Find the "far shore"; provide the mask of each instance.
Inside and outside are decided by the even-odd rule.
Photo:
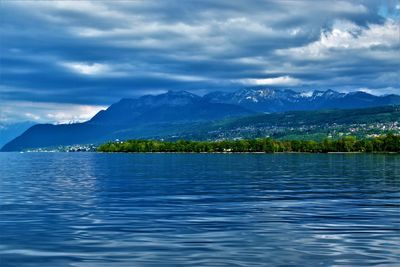
[[[95,151],[94,153],[115,154],[231,154],[229,155],[236,154],[400,154],[400,152],[346,152],[128,152],[130,151],[122,152],[111,152]],[[92,153],[94,152],[86,152],[88,153]]]
[[[330,153],[334,154],[349,153],[353,154],[360,153],[385,153],[389,152],[400,153],[400,135],[388,134],[374,138],[358,139],[355,137],[347,136],[337,140],[325,139],[320,141],[308,140],[277,140],[268,138],[210,141],[192,141],[186,140],[170,141],[148,140],[133,140],[109,142],[96,147],[98,152],[114,152],[123,153],[127,152],[144,153],[241,153],[261,153]]]

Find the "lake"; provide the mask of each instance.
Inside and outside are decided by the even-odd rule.
[[[0,266],[252,266],[400,266],[400,155],[379,154],[112,154],[90,153],[0,153]]]

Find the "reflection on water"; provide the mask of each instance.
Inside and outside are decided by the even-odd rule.
[[[400,205],[400,155],[374,155],[256,154],[225,155],[197,154],[132,154],[60,153],[0,153],[0,266],[262,266],[365,266],[369,265],[396,266],[400,265]]]

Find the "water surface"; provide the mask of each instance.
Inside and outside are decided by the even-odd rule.
[[[301,154],[112,154],[87,153],[0,153],[0,266],[252,266],[400,266],[400,155],[338,154],[333,155]]]

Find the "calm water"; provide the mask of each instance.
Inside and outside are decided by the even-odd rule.
[[[157,154],[39,153],[0,153],[0,266],[260,266],[400,266],[400,155],[323,155],[289,154],[264,155]]]

